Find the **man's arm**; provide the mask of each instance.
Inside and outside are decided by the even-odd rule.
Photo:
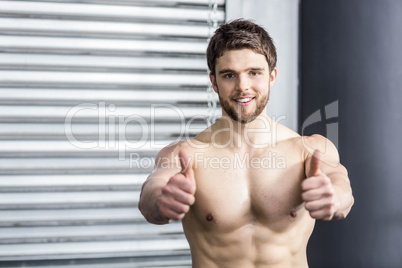
[[[148,222],[156,224],[165,224],[169,223],[173,220],[181,220],[188,211],[195,200],[194,196],[195,192],[195,180],[191,160],[183,150],[175,154],[175,148],[168,148],[162,150],[158,155],[156,159],[156,169],[147,179],[143,184],[138,207]]]
[[[302,183],[302,198],[305,203],[305,207],[310,213],[311,217],[322,220],[336,220],[345,218],[349,213],[354,202],[350,182],[346,168],[339,163],[339,155],[335,147],[330,141],[323,137],[318,135],[310,137],[308,143],[316,149],[313,153],[309,153],[306,159],[305,164],[306,178]]]

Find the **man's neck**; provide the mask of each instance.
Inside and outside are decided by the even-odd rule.
[[[268,116],[265,111],[252,121],[248,123],[242,123],[232,119],[228,115],[223,114],[222,118],[218,120],[212,129],[211,137],[211,141],[221,146],[226,145],[233,148],[250,149],[261,148],[273,143],[276,138],[276,131],[277,123]]]

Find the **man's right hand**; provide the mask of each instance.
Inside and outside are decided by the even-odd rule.
[[[164,217],[170,220],[181,220],[189,210],[191,205],[193,205],[195,201],[196,182],[195,181],[194,172],[191,159],[185,151],[181,150],[179,153],[180,162],[182,171],[178,173],[171,177],[166,185],[162,189],[162,193],[158,201],[158,206],[160,214]]]

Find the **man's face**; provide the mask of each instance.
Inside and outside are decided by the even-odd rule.
[[[244,124],[252,121],[263,112],[266,113],[266,107],[269,97],[269,90],[273,85],[276,78],[276,68],[270,73],[267,61],[264,55],[256,53],[249,49],[243,49],[239,50],[230,50],[225,52],[222,56],[218,58],[215,68],[216,77],[209,75],[214,88],[218,94],[224,115],[227,115],[234,120]]]

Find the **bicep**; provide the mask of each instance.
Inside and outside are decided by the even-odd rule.
[[[315,135],[306,138],[308,146],[304,146],[305,148],[305,167],[306,175],[309,174],[314,151],[315,150],[320,151],[320,159],[319,163],[320,167],[320,171],[326,174],[337,173],[347,175],[347,170],[340,162],[339,154],[337,149],[331,141],[324,137],[320,135]]]
[[[178,154],[174,148],[166,147],[160,151],[155,159],[155,167],[151,174],[148,177],[145,183],[149,183],[149,181],[153,180],[157,180],[165,183],[166,184],[172,176],[180,172],[181,171],[180,167],[180,163],[178,159]]]

